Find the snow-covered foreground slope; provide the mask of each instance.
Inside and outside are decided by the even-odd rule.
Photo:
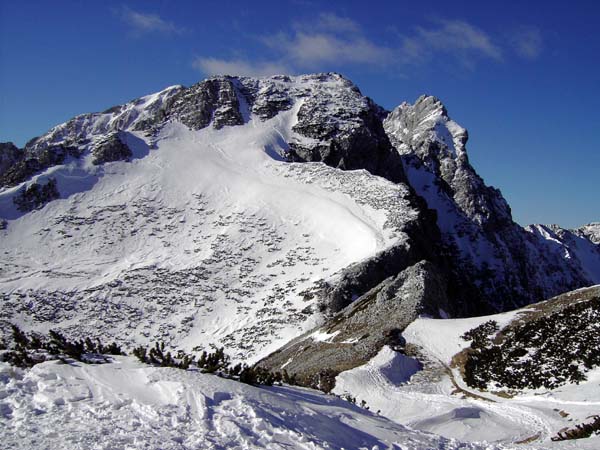
[[[501,447],[489,445],[468,444],[409,429],[338,398],[303,388],[281,387],[258,388],[198,372],[145,366],[127,357],[116,357],[113,363],[99,365],[69,364],[47,361],[25,372],[0,362],[0,436],[2,449],[139,449],[370,449],[492,449]]]
[[[414,359],[385,348],[367,364],[337,375],[335,391],[338,395],[354,395],[359,403],[364,400],[371,409],[396,422],[416,429],[466,441],[480,441],[497,442],[511,445],[519,443],[518,448],[596,449],[600,446],[598,437],[568,441],[555,442],[550,440],[560,430],[590,421],[589,417],[600,413],[600,395],[598,388],[600,368],[587,372],[587,380],[578,384],[567,384],[555,389],[526,389],[509,396],[480,391],[465,385],[459,368],[452,362],[455,356],[471,344],[461,337],[464,333],[489,320],[495,320],[501,328],[532,310],[527,308],[503,314],[465,319],[440,319],[420,318],[407,327],[403,334],[409,348],[424,362],[424,370],[419,372]],[[563,295],[565,301],[576,301],[581,295],[600,292],[600,286]]]

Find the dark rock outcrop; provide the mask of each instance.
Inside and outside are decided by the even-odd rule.
[[[106,138],[94,144],[91,151],[93,156],[92,163],[95,165],[103,164],[107,162],[120,161],[125,161],[132,157],[132,151],[123,140],[121,134],[121,133],[110,133]]]
[[[180,92],[170,100],[166,106],[166,117],[171,120],[175,119],[194,130],[203,129],[211,123],[216,130],[225,126],[242,125],[244,121],[240,107],[240,102],[238,98],[238,91],[231,77],[219,77],[206,80]]]
[[[0,143],[0,177],[2,177],[4,173],[20,160],[23,156],[23,152],[16,147],[12,142],[8,142],[4,143]]]
[[[35,182],[20,190],[18,194],[13,199],[13,201],[19,211],[28,212],[40,208],[50,201],[60,198],[60,194],[57,188],[57,184],[55,179],[49,178],[45,184]]]
[[[64,163],[67,157],[71,156],[75,157],[79,157],[80,153],[77,147],[61,144],[46,147],[34,153],[28,151],[27,146],[22,157],[12,164],[0,177],[0,186],[15,186],[29,179],[34,175],[50,167]]]

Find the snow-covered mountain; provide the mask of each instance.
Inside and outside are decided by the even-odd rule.
[[[49,361],[23,371],[0,361],[0,420],[3,442],[9,448],[66,447],[207,448],[502,448],[550,445],[550,437],[572,417],[583,422],[598,402],[585,402],[598,378],[597,369],[590,371],[582,389],[570,382],[548,392],[510,392],[512,399],[475,389],[462,380],[470,343],[459,336],[493,319],[512,338],[523,317],[536,318],[559,311],[553,306],[581,302],[582,291],[524,310],[487,317],[441,320],[418,317],[448,318],[504,311],[581,287],[600,283],[600,227],[597,222],[572,231],[540,224],[522,228],[512,220],[510,208],[497,189],[487,186],[467,160],[467,131],[451,119],[439,99],[426,95],[389,113],[364,96],[354,84],[336,73],[289,77],[213,77],[188,88],[175,86],[99,113],[81,115],[28,142],[24,149],[0,143],[0,327],[5,337],[10,322],[37,333],[60,328],[68,338],[98,337],[131,347],[163,340],[172,351],[224,346],[233,359],[296,375],[296,381],[366,402],[372,412],[300,387],[257,388],[189,370],[148,367],[121,355],[100,366]],[[520,358],[514,339],[499,350]],[[567,348],[579,352],[582,336],[574,333]],[[487,383],[486,373],[473,372],[477,383]],[[576,448],[560,442],[557,448]],[[500,375],[489,382],[506,381]]]
[[[60,327],[70,336],[101,336],[129,344],[159,340],[183,349],[223,344],[238,359],[257,361],[348,307],[368,293],[385,290],[385,298],[394,299],[403,291],[427,297],[408,308],[400,302],[395,310],[406,310],[404,327],[426,305],[431,314],[457,316],[505,309],[600,281],[600,251],[592,226],[578,231],[542,232],[540,227],[524,230],[512,221],[509,207],[497,189],[487,187],[468,162],[465,145],[468,133],[450,118],[440,101],[427,95],[412,105],[404,104],[388,114],[343,77],[332,73],[293,77],[281,76],[259,79],[240,77],[213,77],[188,88],[175,86],[100,113],[81,115],[28,142],[22,152],[9,145],[0,146],[0,251],[4,252],[0,268],[1,311],[3,320],[36,330]],[[376,339],[361,359],[380,349],[383,340]],[[380,331],[384,334],[402,324],[389,323]],[[433,302],[428,292],[437,292]]]
[[[364,170],[343,171],[320,163],[303,164],[283,162],[292,145],[323,145],[321,141],[298,134],[299,116],[312,99],[320,99],[309,119],[316,120],[318,113],[341,136],[352,136],[365,122],[361,116],[377,109],[348,81],[332,74],[290,78],[285,77],[262,80],[223,78],[211,79],[185,90],[175,87],[103,113],[79,116],[27,144],[23,158],[4,174],[5,187],[0,194],[0,213],[8,222],[0,241],[4,257],[2,261],[2,309],[5,319],[40,330],[59,326],[69,334],[105,336],[129,343],[158,340],[189,350],[197,346],[222,345],[248,362],[270,353],[318,320],[316,291],[339,270],[393,246],[406,245],[408,227],[420,217],[408,185],[389,182]],[[43,167],[60,159],[60,163],[37,171],[28,184],[44,186],[53,179],[61,198],[29,212],[14,201],[28,196],[23,183],[15,184],[17,175],[28,177],[27,167]],[[319,112],[328,104],[335,112]]]

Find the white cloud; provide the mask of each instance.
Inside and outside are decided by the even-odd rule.
[[[353,64],[384,64],[391,56],[392,50],[379,46],[360,35],[338,35],[323,33],[314,33],[296,32],[293,36],[279,35],[263,38],[268,45],[277,50],[296,66],[303,68],[310,68],[328,63],[344,64],[348,63]]]
[[[172,22],[165,20],[156,14],[144,13],[133,10],[127,7],[123,7],[118,11],[121,18],[132,27],[132,29],[135,33],[140,34],[155,32],[166,34],[181,34],[185,32],[184,27],[179,27]]]
[[[421,27],[416,27],[414,36],[404,37],[401,49],[401,56],[404,62],[422,62],[428,60],[435,54],[447,54],[458,58],[469,66],[474,65],[474,57],[483,57],[499,61],[503,60],[503,53],[500,47],[494,43],[490,35],[478,28],[464,21],[458,20],[437,20],[436,26],[427,28]]]
[[[274,62],[253,62],[236,59],[229,60],[214,58],[197,58],[192,62],[193,67],[207,75],[234,75],[260,77],[265,76],[269,76],[279,74],[290,74],[290,69],[283,64]]]
[[[522,27],[514,32],[509,39],[517,54],[523,58],[533,60],[539,56],[542,50],[543,45],[543,41],[541,33],[539,29],[534,27]]]
[[[332,13],[322,13],[319,17],[317,23],[317,27],[325,31],[334,32],[343,32],[360,33],[360,26],[356,22],[351,19],[344,17],[342,17]]]

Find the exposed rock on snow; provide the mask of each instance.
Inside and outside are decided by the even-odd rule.
[[[421,314],[426,314],[436,317],[448,309],[445,281],[431,263],[422,261],[402,271],[399,275],[389,278],[345,308],[322,326],[310,331],[291,342],[258,364],[274,371],[286,370],[299,376],[300,382],[314,386],[319,380],[312,377],[322,369],[327,368],[329,376],[333,376],[342,371],[364,364],[376,355],[384,345],[403,347],[403,341],[400,336],[402,331]],[[315,336],[330,336],[326,339],[315,339]]]
[[[0,143],[0,177],[21,158],[21,151],[11,142],[4,143]]]
[[[92,162],[95,165],[103,164],[107,162],[122,161],[129,159],[133,155],[131,150],[121,138],[119,132],[106,134],[106,137],[100,140],[93,145],[91,152],[93,157]]]
[[[51,178],[44,184],[39,184],[35,182],[21,189],[13,198],[13,202],[19,211],[24,212],[29,212],[35,209],[39,209],[51,201],[60,198],[60,194],[57,189],[55,179]]]

